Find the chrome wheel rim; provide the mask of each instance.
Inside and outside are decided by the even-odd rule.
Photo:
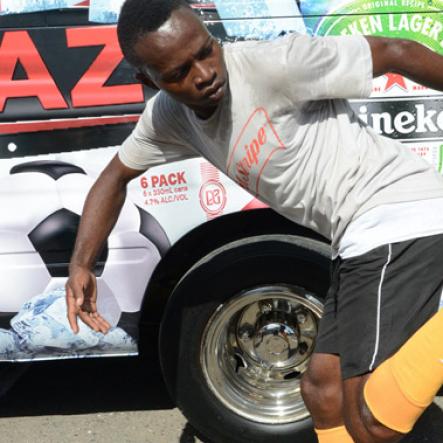
[[[208,386],[214,394],[227,408],[241,416],[260,423],[280,424],[298,421],[310,416],[301,397],[300,380],[307,367],[310,356],[314,348],[323,307],[316,296],[301,288],[279,285],[254,287],[237,295],[218,307],[207,323],[202,339],[201,348],[201,367]]]

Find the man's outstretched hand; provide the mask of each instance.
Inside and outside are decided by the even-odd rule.
[[[88,268],[79,266],[70,267],[70,275],[66,285],[66,295],[68,318],[71,328],[76,335],[79,331],[78,322],[78,316],[87,325],[97,332],[107,333],[111,326],[97,311],[97,283],[95,275]]]

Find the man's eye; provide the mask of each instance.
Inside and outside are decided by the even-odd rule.
[[[210,46],[207,47],[203,49],[199,55],[199,59],[202,60],[206,58],[207,57],[212,54],[213,50],[213,43],[211,43]]]
[[[184,67],[180,69],[171,74],[166,77],[165,81],[170,82],[177,82],[181,80],[186,76],[189,71],[189,67]]]

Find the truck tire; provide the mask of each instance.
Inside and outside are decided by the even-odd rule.
[[[176,286],[166,308],[160,330],[160,360],[165,381],[172,397],[190,423],[202,434],[215,443],[250,443],[254,442],[307,443],[316,441],[312,428],[312,423],[300,394],[300,380],[314,348],[324,299],[329,283],[330,247],[314,240],[291,236],[272,235],[254,237],[235,242],[213,252],[191,268]]]

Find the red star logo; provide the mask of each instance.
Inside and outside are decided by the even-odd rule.
[[[387,81],[384,90],[385,92],[391,89],[392,87],[397,86],[404,90],[405,92],[409,92],[408,91],[406,84],[405,79],[402,75],[398,74],[390,73],[383,76],[387,77]]]

